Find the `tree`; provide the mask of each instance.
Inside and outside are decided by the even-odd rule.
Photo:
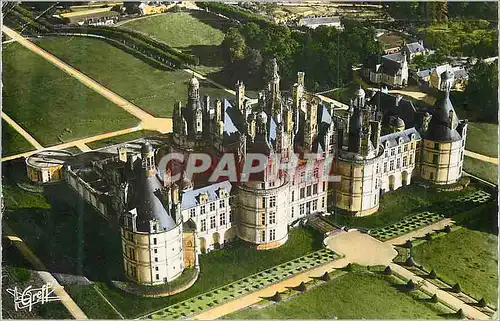
[[[227,33],[222,43],[222,48],[224,57],[228,62],[233,63],[244,59],[246,50],[246,43],[244,37],[240,33],[237,28],[231,28]]]
[[[465,93],[468,104],[468,109],[476,111],[479,119],[491,123],[498,123],[498,101],[497,97],[498,79],[498,63],[496,62],[489,64],[479,61],[471,69],[469,73],[469,81]]]

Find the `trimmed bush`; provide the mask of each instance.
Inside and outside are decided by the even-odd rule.
[[[354,268],[353,267],[352,263],[347,263],[349,264],[345,266],[344,269],[346,271],[352,272]]]
[[[416,264],[413,258],[411,256],[406,260],[405,264],[408,266],[416,266]]]
[[[282,300],[282,296],[281,295],[278,291],[269,299],[275,302],[279,302]]]
[[[459,284],[460,283],[457,283],[452,287],[451,291],[455,293],[459,293],[461,292],[461,288]]]
[[[438,303],[438,298],[437,294],[435,294],[431,297],[430,301],[433,303]]]
[[[301,282],[298,286],[291,288],[296,291],[303,292],[307,290],[307,288],[304,282]]]
[[[405,247],[408,248],[412,248],[413,246],[411,240],[407,240],[405,244]]]
[[[449,233],[451,232],[451,226],[450,225],[446,225],[444,228],[444,232]]]
[[[457,318],[460,319],[464,319],[466,318],[465,314],[462,309],[459,309],[456,313]]]
[[[325,281],[325,282],[330,280],[330,277],[328,272],[326,272],[319,278],[324,281]]]
[[[415,290],[416,287],[413,281],[411,279],[407,282],[406,287],[406,289],[411,290]]]
[[[392,273],[392,268],[391,270],[390,266],[387,266],[384,270],[384,274],[387,275],[391,275]]]
[[[431,233],[427,233],[425,236],[425,240],[430,241],[432,240],[432,237]]]
[[[478,306],[481,307],[486,307],[487,305],[487,303],[485,299],[483,298],[481,298],[478,302]]]
[[[435,271],[434,270],[434,269],[430,271],[427,277],[431,279],[436,279],[437,277],[437,275]]]

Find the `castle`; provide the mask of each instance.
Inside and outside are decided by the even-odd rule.
[[[374,214],[378,209],[381,194],[411,183],[416,177],[432,184],[452,184],[461,177],[467,122],[458,120],[448,94],[429,111],[418,111],[409,100],[380,91],[368,96],[361,87],[355,92],[346,115],[325,105],[319,97],[304,90],[304,73],[298,72],[297,81],[288,93],[281,92],[277,62],[273,59],[266,79],[267,88],[259,93],[258,103],[253,107],[245,97],[245,86],[240,81],[236,85],[236,98],[234,102],[216,100],[212,103],[209,96],[201,97],[198,79],[194,77],[189,81],[187,105],[176,103],[173,115],[173,132],[163,137],[147,139],[139,144],[129,143],[75,156],[86,160],[68,162],[65,167],[64,179],[104,216],[119,223],[121,229],[125,274],[131,281],[146,285],[156,285],[176,280],[186,268],[199,269],[198,255],[207,251],[219,249],[226,243],[237,238],[255,245],[256,249],[269,249],[279,247],[287,241],[290,226],[308,215],[333,210],[342,214],[359,216]],[[223,155],[233,154],[237,169],[252,152],[266,156],[266,167],[245,181],[236,182],[224,177],[216,182],[208,182],[209,173],[222,170],[216,166]],[[203,173],[198,173],[191,179],[185,175],[185,162],[172,160],[164,171],[158,168],[162,157],[170,153],[186,155],[198,152],[210,155],[213,165]],[[277,164],[291,162],[292,155],[298,155],[299,160],[292,175],[280,169]],[[328,181],[327,164],[332,164],[332,172],[341,179]],[[305,155],[314,155],[306,167]],[[178,180],[172,178],[176,173],[182,177]]]

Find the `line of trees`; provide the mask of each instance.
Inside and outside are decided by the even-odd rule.
[[[262,78],[263,68],[261,62],[275,56],[278,62],[283,85],[288,86],[295,82],[297,70],[306,72],[306,87],[314,91],[343,85],[353,80],[352,66],[361,63],[371,54],[381,52],[381,45],[375,41],[375,29],[363,26],[360,22],[345,20],[343,31],[332,27],[321,26],[315,29],[297,30],[273,23],[262,27],[254,22],[248,22],[232,28],[228,31],[221,46],[222,56],[226,62],[228,67],[233,69],[235,73],[241,73],[241,77],[246,81],[244,71],[248,70],[250,76]]]

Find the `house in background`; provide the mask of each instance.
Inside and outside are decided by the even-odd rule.
[[[409,61],[411,62],[415,56],[423,55],[427,55],[430,51],[424,47],[423,43],[424,42],[420,40],[420,41],[407,44],[404,44],[402,50],[406,55]]]
[[[468,79],[468,74],[464,67],[457,66],[453,67],[448,64],[444,64],[446,65],[437,66],[431,70],[429,78],[429,88],[433,88],[440,91],[444,91],[448,88],[458,91],[463,91],[467,85]]]
[[[315,29],[320,26],[325,26],[334,27],[338,29],[343,29],[339,16],[329,16],[325,17],[305,17],[300,19],[298,23],[298,26],[305,26],[311,29]]]
[[[361,73],[364,78],[369,81],[376,84],[383,84],[395,87],[405,87],[408,83],[408,64],[406,56],[404,53],[394,53],[381,56],[377,55],[371,56],[363,66]]]

